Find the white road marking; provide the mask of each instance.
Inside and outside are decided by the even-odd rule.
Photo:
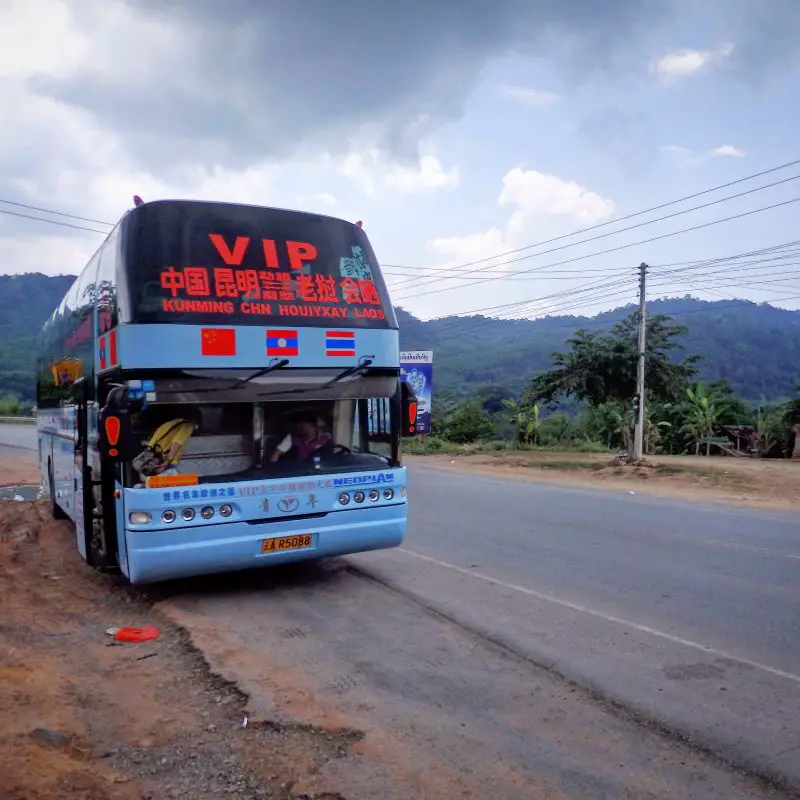
[[[800,560],[800,554],[787,553],[770,549],[720,540],[712,539],[711,540],[695,539],[697,542],[720,546],[732,549],[737,549],[785,558]],[[684,538],[692,539],[690,535],[685,535]],[[682,536],[682,534],[672,534]]]
[[[418,559],[458,573],[550,603],[643,633],[714,656],[727,659],[800,684],[800,676],[768,665],[745,658],[647,626],[617,617],[535,590],[506,582],[488,575],[439,560],[405,548],[398,548],[397,551]]]

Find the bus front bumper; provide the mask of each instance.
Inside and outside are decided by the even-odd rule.
[[[379,507],[337,511],[315,519],[282,519],[280,525],[242,521],[160,530],[125,529],[127,577],[132,584],[152,583],[182,578],[258,568],[399,546],[404,540],[407,522],[407,504],[403,503]],[[276,546],[263,544],[270,539],[290,540],[277,543],[283,546],[302,545],[299,549],[265,551]],[[306,546],[307,536],[311,537],[310,546]]]

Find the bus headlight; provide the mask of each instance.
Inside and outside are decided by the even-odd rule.
[[[360,503],[364,502],[365,498],[365,496],[364,492],[360,491],[359,491],[354,494],[353,498],[356,503]]]
[[[213,517],[214,511],[213,507],[208,506],[201,509],[201,517],[204,519],[209,519]]]
[[[190,521],[195,518],[195,513],[194,509],[190,508],[185,508],[182,512],[182,518],[186,521]]]
[[[384,499],[389,500],[393,499],[394,495],[394,491],[392,489],[388,488],[383,491],[383,495]]]
[[[228,517],[232,514],[233,510],[232,506],[228,504],[225,504],[219,507],[219,514],[223,517]]]
[[[368,496],[370,501],[375,502],[379,500],[380,496],[380,494],[378,490],[374,489],[370,491]]]
[[[347,505],[350,501],[350,497],[348,493],[342,492],[338,497],[338,502],[342,505]]]
[[[174,511],[170,510],[165,510],[162,514],[161,518],[164,523],[172,523],[176,519],[176,515]]]
[[[137,525],[141,525],[148,524],[152,521],[152,517],[149,512],[139,511],[134,511],[129,514],[129,520],[131,524]]]

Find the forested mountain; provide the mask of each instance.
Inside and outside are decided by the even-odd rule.
[[[571,316],[519,321],[497,320],[484,317],[444,318],[424,323],[401,309],[397,309],[401,327],[401,348],[434,350],[435,387],[466,398],[487,385],[498,385],[516,392],[522,388],[530,376],[550,366],[550,353],[566,348],[566,341],[577,328],[604,329],[636,310],[630,305],[590,318]],[[648,313],[669,315],[690,330],[683,338],[685,353],[701,355],[700,378],[706,381],[725,379],[737,394],[749,400],[775,400],[793,395],[800,369],[800,313],[739,301],[705,302],[687,297],[649,302]],[[34,336],[75,278],[71,276],[49,277],[36,273],[16,276],[0,275],[0,397],[11,394],[28,401],[33,399]]]
[[[52,277],[37,273],[20,275],[0,275],[0,399],[9,396],[29,401],[34,397],[35,337],[44,322],[65,294],[75,278],[67,275]]]
[[[590,318],[573,316],[553,317],[532,321],[497,320],[479,316],[467,318],[443,318],[424,323],[398,308],[402,349],[434,350],[434,387],[465,397],[476,392],[481,385],[505,386],[516,392],[526,384],[530,376],[551,366],[551,352],[569,349],[565,342],[579,327],[591,330],[606,329],[638,309],[633,305],[615,309]],[[787,311],[767,305],[734,301],[707,302],[686,297],[649,302],[647,314],[665,314],[690,330],[681,338],[685,355],[700,354],[699,378],[705,381],[726,380],[737,394],[746,399],[771,401],[793,396],[800,371],[800,311]]]

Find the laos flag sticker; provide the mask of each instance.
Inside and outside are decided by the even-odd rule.
[[[297,330],[279,329],[268,329],[266,333],[266,350],[267,356],[286,357],[299,356],[299,349],[298,334]]]

